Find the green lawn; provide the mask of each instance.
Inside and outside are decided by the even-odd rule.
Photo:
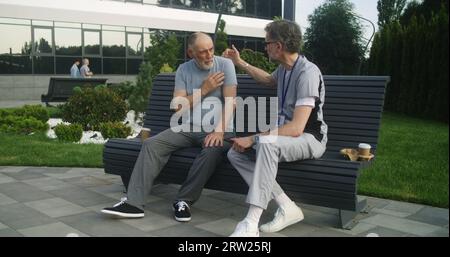
[[[376,160],[370,168],[363,170],[359,182],[359,194],[367,195],[390,199],[413,202],[448,208],[449,164],[449,126],[445,124],[406,117],[388,113],[383,114],[382,125]],[[42,133],[30,136],[4,135],[0,133],[0,166],[51,166],[74,167],[102,167],[102,145],[83,145],[63,143],[46,138]]]
[[[383,116],[376,159],[373,165],[363,171],[359,181],[359,194],[419,203],[448,208],[449,194],[449,125],[440,123],[412,118],[394,114],[386,113]]]

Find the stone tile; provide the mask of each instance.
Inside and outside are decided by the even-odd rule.
[[[238,194],[225,192],[220,192],[213,194],[209,195],[209,197],[214,198],[228,202],[238,205],[248,207],[248,205],[245,200],[246,200],[246,195],[242,194]]]
[[[249,207],[245,207],[240,205],[230,205],[227,207],[221,208],[219,209],[215,208],[212,210],[207,210],[207,208],[205,208],[208,212],[219,216],[224,217],[238,221],[242,220],[247,215]],[[197,208],[196,204],[194,206]]]
[[[13,199],[1,193],[0,194],[0,206],[4,205],[13,204],[11,203],[16,203],[18,202]]]
[[[359,237],[366,237],[370,234],[378,235],[378,237],[402,237],[407,235],[407,233],[400,231],[388,228],[378,226],[362,233],[358,234]]]
[[[305,217],[303,221],[304,222],[311,225],[315,226],[324,227],[328,227],[337,228],[339,223],[339,218],[337,215],[315,211],[314,211],[307,209],[303,209],[304,217]]]
[[[13,182],[17,182],[17,180],[9,176],[5,175],[1,173],[0,174],[0,184],[10,183]]]
[[[146,236],[146,233],[117,219],[112,218],[92,212],[87,212],[85,213],[59,218],[60,221],[90,236],[102,237],[103,236],[110,237],[133,236]]]
[[[5,228],[7,229],[1,229],[0,232],[0,238],[3,237],[23,237],[23,235],[14,230],[10,228]]]
[[[374,208],[373,211],[379,213],[400,217],[406,217],[410,215],[414,214],[421,210],[425,206],[416,204],[403,202],[395,201],[391,201],[389,204],[382,208]]]
[[[439,226],[446,226],[447,224],[447,228],[448,230],[449,218],[449,209],[438,208],[426,206],[418,212],[408,217],[408,219],[417,221],[434,225]]]
[[[20,172],[27,168],[28,167],[18,166],[6,166],[8,167],[3,167],[2,170],[0,170],[1,173],[15,173]]]
[[[71,170],[73,168],[56,167],[45,167],[43,171],[41,171],[45,174],[63,174]]]
[[[351,237],[352,235],[347,234],[340,231],[334,230],[332,230],[328,228],[321,228],[308,233],[307,234],[306,232],[305,237]]]
[[[145,217],[140,219],[122,219],[121,222],[123,222],[140,230],[148,232],[150,231],[157,230],[165,228],[179,224],[173,217],[173,216],[168,217],[168,216],[159,215],[159,214],[146,210],[145,211]]]
[[[201,224],[215,221],[224,217],[227,217],[224,215],[219,215],[214,213],[208,212],[198,209],[195,208],[195,204],[192,208],[191,206],[191,212],[192,218],[189,224],[193,225],[197,225]],[[173,211],[171,217],[173,217]]]
[[[330,228],[331,230],[335,230],[343,233],[355,236],[365,233],[369,233],[366,231],[368,231],[377,227],[376,225],[371,224],[362,222],[358,222],[351,230],[342,229],[334,228]]]
[[[0,222],[0,230],[7,228],[9,227]]]
[[[53,198],[25,203],[25,205],[34,209],[49,216],[50,217],[55,218],[72,215],[81,213],[89,211],[87,209],[72,203],[60,198]]]
[[[339,215],[339,210],[337,209],[325,207],[313,205],[300,203],[295,203],[303,210],[307,210],[324,213],[334,215]]]
[[[165,237],[218,237],[219,235],[210,232],[196,227],[189,223],[180,223],[176,222],[178,223],[177,225],[162,229],[150,232],[150,234],[154,236]]]
[[[226,218],[225,218],[218,220],[194,226],[196,227],[210,232],[216,234],[220,236],[224,236],[226,237],[232,234],[238,222],[232,219]]]
[[[59,179],[67,179],[79,177],[87,176],[88,171],[85,169],[79,169],[73,168],[63,173],[46,173],[47,176],[53,177]]]
[[[113,184],[109,184],[105,185],[101,185],[89,188],[88,189],[88,190],[96,192],[103,195],[114,194],[119,193],[124,194],[124,191],[125,189],[123,185]]]
[[[62,198],[70,202],[74,203],[83,207],[87,207],[97,205],[104,203],[108,203],[115,200],[100,194],[81,188],[67,188],[65,189],[61,189],[57,190],[49,191],[52,195]]]
[[[221,200],[207,196],[201,196],[199,200],[195,203],[195,208],[210,212],[212,212],[223,209],[228,208],[229,208],[235,204],[232,203],[227,201]]]
[[[45,225],[37,226],[29,228],[23,229],[19,229],[18,232],[19,232],[25,236],[30,237],[65,237],[69,235],[70,234],[72,234],[72,236],[76,235],[80,237],[87,237],[87,235],[63,223],[59,222],[55,223],[53,223]]]
[[[21,229],[30,227],[35,226],[47,224],[56,222],[55,220],[46,215],[39,212],[25,205],[20,203],[5,205],[0,208],[0,222],[8,226],[13,229]]]
[[[53,198],[53,196],[45,191],[41,190],[29,185],[22,182],[17,182],[13,183],[9,183],[3,184],[0,187],[0,193],[2,193],[15,200],[19,202],[26,202],[44,199]]]
[[[447,228],[440,228],[442,229],[438,229],[438,230],[426,235],[428,237],[449,237],[449,229]]]
[[[361,222],[367,223],[395,230],[420,236],[425,236],[438,230],[440,227],[428,224],[406,219],[390,216],[383,214],[377,214],[377,215],[361,220]]]
[[[79,177],[71,178],[67,179],[63,179],[63,181],[68,183],[74,185],[81,187],[94,187],[98,186],[111,185],[111,182],[110,182],[106,180],[97,178],[92,176],[83,176]]]
[[[367,198],[367,202],[369,210],[373,208],[377,208],[381,209],[390,204],[391,200],[388,200],[379,198],[369,197],[365,197]]]
[[[37,172],[29,171],[26,169],[25,170],[18,172],[12,173],[8,173],[8,176],[20,181],[23,180],[35,179],[40,178],[45,178],[46,176],[41,173]]]
[[[74,187],[74,186],[61,180],[49,177],[46,177],[42,178],[26,180],[22,181],[22,182],[35,187],[43,191],[48,191],[61,189],[65,188]]]

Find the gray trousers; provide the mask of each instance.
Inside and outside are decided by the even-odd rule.
[[[228,153],[228,158],[233,166],[234,166],[249,186],[249,189],[246,200],[247,203],[266,209],[269,201],[284,192],[276,180],[279,162],[289,162],[308,159],[320,158],[325,151],[325,143],[318,142],[312,134],[304,133],[301,137],[271,136],[264,136],[260,137],[260,142],[256,145],[256,149],[242,153],[237,152],[231,148]]]
[[[184,132],[176,133],[168,129],[144,141],[129,182],[127,193],[127,201],[132,205],[141,208],[145,205],[147,196],[149,195],[155,179],[160,173],[169,159],[172,153],[179,149],[191,147],[202,147],[200,154],[195,159],[193,164],[190,169],[187,177],[180,189],[177,196],[177,200],[182,200],[192,204],[200,197],[203,188],[206,183],[215,170],[217,165],[221,163],[223,157],[230,147],[230,143],[224,142],[224,147],[211,147],[207,148],[203,147],[204,140],[208,134],[203,132],[197,133],[190,133]],[[225,133],[225,138],[229,138],[233,135]]]

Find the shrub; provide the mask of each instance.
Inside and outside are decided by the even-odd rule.
[[[250,64],[263,70],[270,73],[274,71],[277,67],[277,64],[274,63],[269,60],[263,53],[249,49],[243,49],[241,52],[241,58]],[[238,73],[246,73],[243,71],[238,69]]]
[[[126,81],[118,84],[113,84],[108,86],[111,90],[117,94],[124,100],[128,100],[133,91],[134,87],[134,83],[130,81]]]
[[[13,113],[18,116],[29,117],[33,117],[43,122],[47,122],[49,118],[49,114],[48,110],[44,107],[40,105],[26,105],[23,107],[18,109]]]
[[[33,132],[46,131],[48,128],[48,124],[37,119],[33,117],[14,116],[10,115],[5,117],[0,117],[0,132],[10,133],[25,134],[29,134]]]
[[[63,120],[72,123],[77,123],[82,125],[84,130],[89,130],[97,126],[103,122],[115,122],[124,120],[128,111],[128,105],[119,95],[108,88],[100,87],[96,87],[95,89],[89,88],[85,88],[80,92],[76,92],[68,101],[62,108],[63,116]]]
[[[99,130],[101,133],[104,139],[111,138],[124,138],[128,137],[131,133],[131,128],[120,122],[109,122],[105,123],[101,123],[99,126]]]
[[[57,136],[58,140],[66,142],[77,142],[81,140],[83,132],[82,126],[79,124],[72,124],[68,125],[62,124],[58,124],[54,129],[55,133]]]
[[[49,117],[52,118],[60,118],[64,117],[62,115],[62,105],[58,105],[55,107],[47,107],[47,109],[49,113]]]

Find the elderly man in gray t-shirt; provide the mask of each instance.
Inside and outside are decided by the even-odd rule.
[[[242,176],[249,186],[247,201],[251,206],[245,219],[238,223],[232,237],[259,237],[259,230],[266,232],[277,232],[288,226],[301,221],[304,217],[302,210],[286,195],[276,180],[279,162],[288,162],[320,158],[325,152],[327,140],[327,126],[324,121],[322,108],[325,100],[325,87],[320,69],[299,53],[301,42],[301,29],[296,23],[282,20],[269,23],[266,27],[266,50],[269,57],[273,60],[279,61],[280,65],[274,73],[270,74],[243,61],[236,48],[226,50],[223,55],[233,60],[234,64],[244,70],[261,84],[277,87],[278,91],[278,126],[270,133],[264,133],[248,137],[233,139],[234,144],[228,155],[229,160]],[[272,221],[257,228],[262,213],[273,198],[279,207]],[[251,150],[253,146],[257,152]],[[256,156],[256,162],[252,157]]]
[[[113,207],[103,209],[102,213],[128,218],[137,218],[144,217],[144,207],[146,199],[150,192],[154,181],[169,159],[172,153],[181,148],[196,147],[201,147],[202,149],[190,169],[187,177],[179,190],[173,205],[175,220],[185,222],[191,220],[190,206],[198,199],[205,184],[215,170],[216,166],[226,157],[226,153],[232,145],[224,139],[233,137],[232,133],[228,133],[232,124],[233,104],[226,105],[232,109],[222,108],[208,108],[212,102],[224,107],[225,100],[233,102],[236,96],[237,84],[235,69],[232,61],[222,57],[214,56],[214,47],[212,39],[206,34],[198,32],[191,35],[188,40],[188,53],[193,59],[179,66],[176,73],[174,95],[171,106],[175,106],[178,115],[192,112],[181,126],[176,125],[144,141],[128,186],[127,197]],[[202,122],[202,118],[209,117],[211,111],[214,115],[213,122]],[[183,109],[179,106],[188,107]]]

